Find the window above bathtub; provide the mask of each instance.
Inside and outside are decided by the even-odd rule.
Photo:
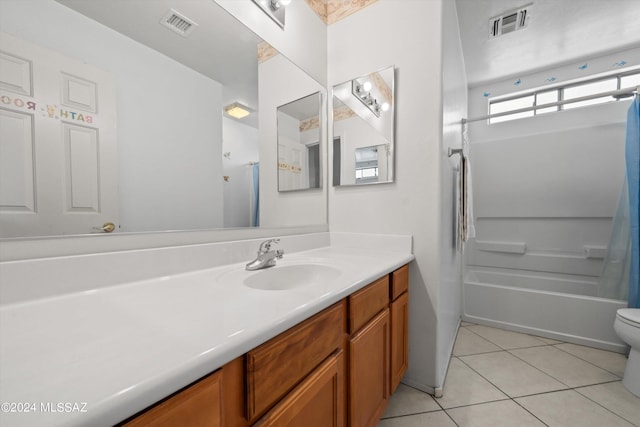
[[[624,98],[609,92],[640,87],[640,67],[632,70],[594,77],[559,85],[551,87],[547,86],[523,92],[517,92],[490,98],[488,104],[488,115],[502,114],[504,115],[489,118],[489,124],[493,124],[537,115],[578,108],[584,106],[618,101]],[[590,99],[578,100],[586,96]],[[576,102],[565,102],[574,100]]]

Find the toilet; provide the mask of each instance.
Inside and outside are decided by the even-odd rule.
[[[628,308],[618,309],[614,324],[614,328],[618,336],[631,347],[629,356],[622,381],[625,387],[636,396],[640,397],[640,309]]]

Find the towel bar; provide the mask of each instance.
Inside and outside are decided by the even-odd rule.
[[[450,157],[456,154],[461,154],[463,150],[461,149],[463,148],[456,149],[452,149],[450,146],[448,149],[448,157]]]

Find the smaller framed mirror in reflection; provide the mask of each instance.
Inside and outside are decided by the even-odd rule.
[[[389,183],[394,181],[394,113],[395,109],[394,88],[394,66],[386,68],[348,81],[333,87],[333,177],[332,181],[334,186],[342,186]]]
[[[321,104],[322,100],[320,91],[304,97],[278,107],[277,112],[278,158],[278,192],[280,192],[322,188],[321,157]]]

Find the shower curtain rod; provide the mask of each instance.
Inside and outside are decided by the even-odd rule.
[[[637,95],[640,90],[640,86],[636,87],[632,87],[608,92],[603,92],[596,94],[550,103],[527,107],[514,110],[486,115],[469,119],[463,118],[461,120],[461,124],[485,120],[489,120],[489,119],[518,113],[531,111],[535,109],[540,109],[573,103],[609,96],[613,96],[613,97],[625,95]]]

